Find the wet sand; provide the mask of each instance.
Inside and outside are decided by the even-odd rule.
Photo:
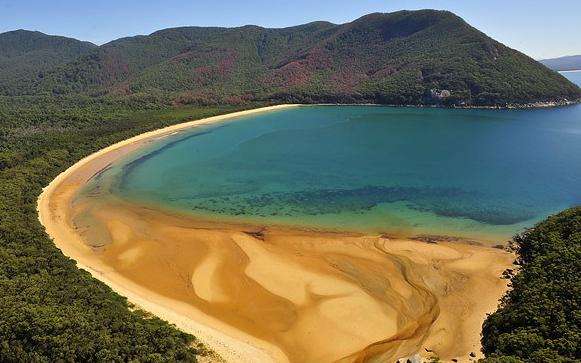
[[[233,362],[275,362],[393,361],[419,353],[426,358],[434,354],[445,360],[467,361],[472,351],[480,357],[480,329],[486,313],[495,310],[498,299],[506,289],[506,281],[498,278],[511,264],[514,256],[499,249],[453,242],[424,243],[408,239],[343,233],[329,233],[288,228],[225,223],[166,212],[119,200],[109,195],[95,195],[79,198],[77,192],[94,175],[121,156],[141,146],[150,139],[181,129],[174,127],[125,141],[84,159],[61,175],[47,187],[39,199],[39,217],[58,247],[85,269],[139,306],[193,334],[225,360]],[[188,127],[213,121],[189,122]]]

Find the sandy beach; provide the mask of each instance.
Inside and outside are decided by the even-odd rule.
[[[223,223],[160,211],[113,198],[77,198],[78,191],[90,178],[115,160],[153,140],[183,129],[245,115],[296,106],[285,105],[240,112],[177,125],[140,135],[111,146],[85,158],[61,174],[43,191],[38,201],[39,219],[58,247],[84,269],[138,306],[192,334],[226,362],[334,362],[393,361],[418,354],[424,357],[436,355],[445,360],[469,361],[471,352],[480,357],[480,329],[486,314],[496,308],[498,299],[506,289],[506,281],[499,277],[512,263],[513,255],[497,248],[446,241],[430,243],[378,235],[318,232],[288,228]]]

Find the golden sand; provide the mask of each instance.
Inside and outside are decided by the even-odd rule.
[[[84,159],[61,175],[47,187],[39,199],[39,216],[56,245],[82,267],[137,305],[193,334],[228,362],[277,362],[392,361],[417,354],[428,357],[434,354],[445,360],[466,361],[472,351],[479,356],[481,324],[487,313],[495,310],[498,299],[506,289],[506,281],[498,277],[510,265],[514,256],[501,250],[488,247],[446,242],[435,244],[376,236],[316,232],[278,227],[261,228],[257,226],[228,224],[172,214],[110,198],[75,198],[78,191],[92,175],[119,157],[155,137],[184,128],[224,119],[217,117],[150,133],[122,142]]]

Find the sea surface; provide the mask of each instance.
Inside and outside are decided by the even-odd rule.
[[[575,71],[568,71],[560,72],[560,73],[574,83],[581,87],[581,70],[577,70]]]
[[[571,206],[581,204],[581,105],[567,107],[532,110],[469,110],[405,108],[370,106],[309,106],[256,114],[178,133],[155,142],[122,160],[103,174],[114,182],[111,191],[114,195],[133,202],[210,218],[266,224],[289,225],[312,229],[412,235],[445,235],[501,242],[549,215]]]

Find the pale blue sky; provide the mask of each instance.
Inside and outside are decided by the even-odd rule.
[[[444,9],[455,12],[474,26],[496,39],[535,58],[542,58],[576,54],[581,54],[581,0],[373,0],[295,0],[291,1],[271,0],[102,0],[85,1],[80,0],[0,0],[0,32],[18,29],[38,30],[50,34],[63,35],[102,44],[120,37],[150,33],[163,28],[192,25],[205,26],[235,26],[254,24],[269,27],[285,27],[317,20],[325,20],[337,23],[348,22],[370,12],[389,12],[404,9],[419,9],[423,8]]]

